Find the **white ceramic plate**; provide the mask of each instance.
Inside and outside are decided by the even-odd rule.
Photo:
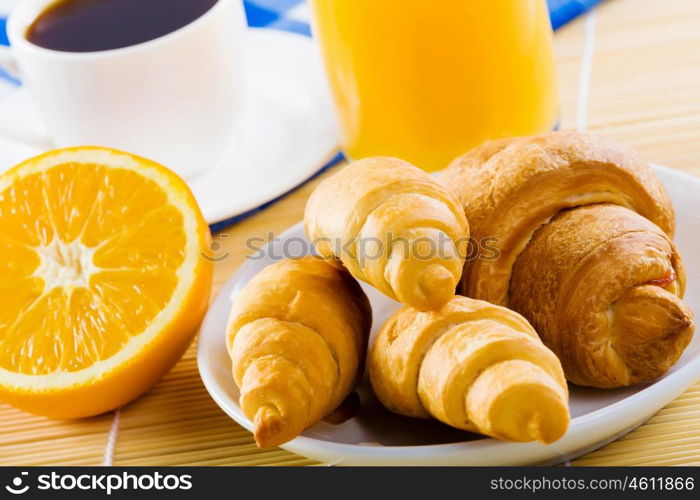
[[[208,222],[212,224],[240,215],[278,197],[302,183],[321,169],[338,151],[339,142],[329,93],[316,47],[309,38],[284,31],[265,29],[249,29],[246,56],[248,65],[246,95],[237,130],[232,138],[233,148],[217,165],[188,181]],[[0,101],[0,172],[27,158],[43,152],[51,147],[27,90],[20,89]]]
[[[410,419],[393,414],[383,408],[373,395],[366,378],[359,389],[362,406],[357,416],[340,425],[319,423],[282,447],[288,450],[326,463],[348,465],[512,465],[560,463],[598,448],[635,428],[680,394],[700,377],[700,336],[696,335],[678,363],[663,377],[653,383],[623,389],[607,390],[571,387],[570,407],[573,418],[568,433],[556,443],[549,445],[504,442],[456,430],[436,422]],[[239,392],[232,378],[230,361],[225,346],[225,329],[232,296],[272,260],[247,261],[222,289],[203,322],[198,344],[198,363],[201,376],[210,394],[223,410],[242,426],[250,430],[251,424],[238,405]],[[678,225],[676,242],[684,259],[688,276],[686,302],[694,311],[700,311],[700,226],[700,179],[662,167],[654,167],[675,204]],[[367,285],[362,285],[370,298],[374,314],[373,334],[399,305]],[[278,253],[284,241],[290,242],[290,249],[300,249],[305,238],[302,225],[298,224],[287,231],[272,247]]]

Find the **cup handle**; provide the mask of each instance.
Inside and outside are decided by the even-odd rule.
[[[15,79],[19,79],[19,69],[13,56],[11,48],[4,46],[0,46],[0,71],[4,71],[6,73],[11,77]]]

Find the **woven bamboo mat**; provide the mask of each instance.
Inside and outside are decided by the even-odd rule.
[[[555,34],[562,103],[562,127],[597,131],[632,145],[647,159],[700,176],[699,146],[700,138],[700,32],[700,3],[695,0],[609,0],[586,18],[578,20]],[[314,462],[280,450],[259,451],[248,433],[228,418],[208,396],[198,376],[193,346],[172,372],[143,397],[114,414],[76,422],[56,422],[28,415],[0,403],[0,465],[99,465],[103,463],[119,465],[310,465]],[[696,385],[635,431],[599,450],[574,461],[572,465],[700,465],[700,383]],[[226,237],[218,236],[222,255],[229,255],[216,269],[217,289],[244,260],[244,241],[252,236],[266,237],[268,232],[279,233],[302,218],[304,202],[316,183],[311,183],[272,207],[226,231]]]

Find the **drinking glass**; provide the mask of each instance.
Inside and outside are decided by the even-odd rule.
[[[552,31],[545,0],[311,0],[315,35],[321,46],[340,124],[344,150],[353,159],[377,155],[397,156],[429,171],[445,168],[453,158],[489,139],[545,132],[555,127],[559,113],[552,43]]]

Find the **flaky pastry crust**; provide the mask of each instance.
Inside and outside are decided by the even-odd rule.
[[[539,339],[536,332],[524,318],[511,310],[482,301],[457,296],[438,310],[422,312],[406,306],[392,316],[378,333],[370,353],[368,363],[371,383],[376,395],[387,408],[402,415],[423,418],[432,417],[454,427],[506,440],[552,442],[560,438],[566,431],[569,421],[567,386],[559,360]]]
[[[375,157],[354,162],[320,184],[309,199],[305,212],[305,226],[308,238],[315,242],[317,250],[326,258],[339,259],[355,277],[372,285],[391,298],[422,310],[437,308],[449,301],[460,279],[468,243],[469,229],[463,210],[454,195],[425,172],[401,160],[383,157]]]
[[[441,181],[458,195],[469,218],[474,238],[494,237],[501,254],[497,259],[474,259],[466,264],[460,289],[465,295],[514,308],[530,320],[548,346],[560,357],[568,378],[575,383],[599,387],[616,387],[647,381],[662,375],[675,363],[693,335],[693,315],[681,301],[686,280],[682,262],[671,241],[674,231],[674,213],[669,197],[651,169],[628,150],[604,138],[572,132],[557,132],[534,137],[506,139],[490,142],[455,160],[441,177]]]
[[[292,439],[336,409],[355,388],[363,372],[371,320],[370,304],[360,286],[343,267],[315,257],[281,261],[267,267],[256,276],[235,296],[227,330],[227,344],[232,361],[234,379],[241,391],[240,404],[247,417],[253,422],[255,439],[260,447],[276,446]]]

